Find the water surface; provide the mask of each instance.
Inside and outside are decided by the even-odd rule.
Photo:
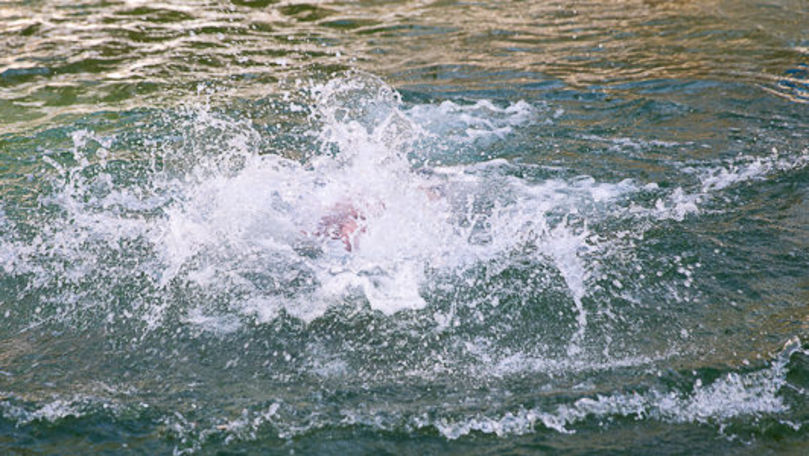
[[[0,6],[0,385],[0,447],[5,453],[208,454],[433,454],[680,454],[684,453],[801,454],[807,447],[809,368],[809,143],[809,9],[804,2],[596,2],[296,2],[234,0],[221,2],[6,2]],[[324,232],[324,222],[348,205],[357,213],[350,246]]]

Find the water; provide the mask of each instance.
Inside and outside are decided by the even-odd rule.
[[[0,446],[10,454],[312,454],[671,453],[801,454],[807,450],[809,418],[809,142],[809,11],[804,2],[315,2],[236,1],[230,2],[5,2],[0,8]]]

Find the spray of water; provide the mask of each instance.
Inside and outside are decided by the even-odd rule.
[[[5,323],[21,334],[38,327],[102,328],[127,344],[192,328],[209,338],[237,337],[291,318],[310,326],[339,306],[366,309],[376,316],[366,328],[403,322],[387,332],[401,339],[380,342],[380,350],[407,339],[432,348],[425,357],[406,358],[392,375],[432,378],[473,373],[475,378],[506,377],[526,372],[555,375],[649,364],[679,354],[677,342],[639,354],[635,346],[619,356],[612,354],[613,332],[642,333],[644,320],[632,321],[635,309],[666,304],[644,302],[645,274],[653,275],[674,304],[690,303],[700,296],[689,289],[699,264],[676,256],[669,266],[677,280],[658,280],[665,272],[639,269],[636,249],[646,230],[663,220],[681,221],[698,214],[716,193],[766,174],[802,168],[807,159],[781,155],[724,166],[685,167],[700,182],[695,189],[666,189],[633,181],[599,182],[590,176],[561,177],[541,168],[479,154],[523,128],[549,122],[546,108],[521,101],[505,105],[489,101],[404,104],[398,93],[375,76],[354,72],[293,95],[309,148],[284,150],[281,138],[266,138],[248,118],[238,118],[206,105],[160,115],[153,125],[139,125],[141,140],[131,144],[124,134],[101,135],[81,128],[71,134],[69,150],[44,156],[43,188],[36,212],[23,219],[0,212],[0,267],[17,304],[4,303]],[[599,396],[553,409],[525,409],[502,416],[416,418],[410,412],[387,428],[433,426],[450,439],[472,432],[521,433],[541,423],[560,432],[591,415],[653,415],[661,419],[695,421],[745,413],[778,412],[786,408],[775,394],[783,383],[783,362],[757,377],[728,377],[687,394],[652,391],[626,395]],[[282,361],[319,378],[342,378],[354,368],[350,354],[333,353],[325,341],[306,345],[307,356],[296,358],[285,349],[266,349]],[[274,403],[214,428],[241,435],[271,421],[286,435],[295,435],[298,418],[283,416],[287,407]],[[348,410],[343,423],[380,422],[369,410]],[[714,407],[723,391],[741,400],[728,407]],[[372,347],[353,346],[362,362],[379,353]],[[54,408],[69,412],[93,400],[82,398]],[[359,372],[365,379],[385,376],[378,371]],[[672,332],[687,341],[689,335],[673,325]],[[184,429],[183,423],[167,418],[166,425]],[[228,360],[227,369],[240,363],[239,357]]]

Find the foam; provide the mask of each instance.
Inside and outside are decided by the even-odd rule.
[[[685,167],[683,171],[697,175],[701,183],[701,189],[703,193],[716,192],[738,184],[761,179],[772,173],[793,171],[803,169],[809,162],[809,151],[805,150],[796,155],[782,153],[773,147],[768,155],[761,157],[741,156],[724,165],[701,168]]]
[[[431,423],[446,438],[455,439],[473,432],[489,433],[500,436],[511,435],[521,435],[533,431],[538,424],[561,433],[573,433],[571,426],[590,418],[597,419],[612,416],[634,417],[638,419],[652,419],[672,423],[725,423],[734,418],[741,416],[777,415],[789,411],[789,407],[778,394],[786,383],[786,365],[790,355],[800,347],[799,342],[793,345],[766,369],[745,374],[731,372],[708,384],[696,379],[690,393],[655,389],[644,392],[607,394],[581,398],[570,404],[559,405],[555,410],[545,410],[538,408],[520,409],[515,412],[508,412],[499,417],[480,416],[456,421],[440,419]]]
[[[670,219],[682,222],[687,216],[700,214],[704,207],[722,196],[724,192],[736,186],[765,179],[773,174],[799,171],[809,165],[809,151],[805,150],[797,153],[783,153],[773,148],[768,155],[758,156],[740,155],[721,164],[709,163],[682,165],[680,168],[683,173],[696,176],[698,180],[699,189],[695,190],[678,186],[655,200],[654,208],[645,209],[633,207],[635,214],[650,214],[660,220]],[[656,184],[650,184],[646,186],[650,190],[660,192]]]
[[[56,397],[37,403],[23,403],[15,399],[13,400],[5,395],[0,402],[0,415],[15,422],[19,426],[39,422],[54,423],[69,418],[78,418],[101,411],[115,415],[121,412],[124,408],[114,400],[104,399],[94,396],[76,394],[63,397]]]
[[[227,441],[256,439],[259,432],[270,430],[280,438],[289,439],[325,428],[362,426],[388,432],[434,429],[445,439],[454,440],[476,433],[489,434],[504,438],[532,433],[542,429],[561,434],[576,434],[584,422],[620,417],[638,420],[653,420],[665,423],[709,425],[731,438],[736,437],[727,431],[727,426],[742,417],[770,417],[794,429],[803,426],[783,418],[791,409],[782,397],[783,389],[789,387],[786,379],[790,357],[796,353],[808,354],[794,338],[766,366],[746,372],[729,372],[707,383],[696,377],[690,385],[678,390],[657,386],[628,392],[578,395],[577,399],[502,412],[475,412],[461,408],[449,410],[440,406],[390,408],[367,403],[326,412],[319,408],[300,410],[299,406],[276,400],[252,410],[245,410],[231,418],[220,418],[206,426],[198,427],[177,413],[164,421],[192,452],[200,448],[206,438],[219,434]],[[327,369],[340,369],[339,360],[335,360]],[[650,360],[626,360],[631,364]]]

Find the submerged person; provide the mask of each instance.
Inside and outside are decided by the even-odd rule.
[[[320,219],[317,229],[314,233],[315,236],[341,241],[345,250],[350,253],[358,248],[360,235],[367,231],[367,213],[372,216],[379,216],[386,208],[384,202],[378,201],[373,204],[355,204],[349,201],[342,201],[331,206],[327,213]],[[437,200],[443,196],[443,192],[438,186],[421,186],[417,187],[427,196],[428,201],[432,202]]]
[[[323,216],[319,222],[315,235],[342,241],[344,247],[346,251],[350,252],[358,246],[358,234],[366,232],[366,216],[351,203],[341,202],[334,205],[327,214]]]

